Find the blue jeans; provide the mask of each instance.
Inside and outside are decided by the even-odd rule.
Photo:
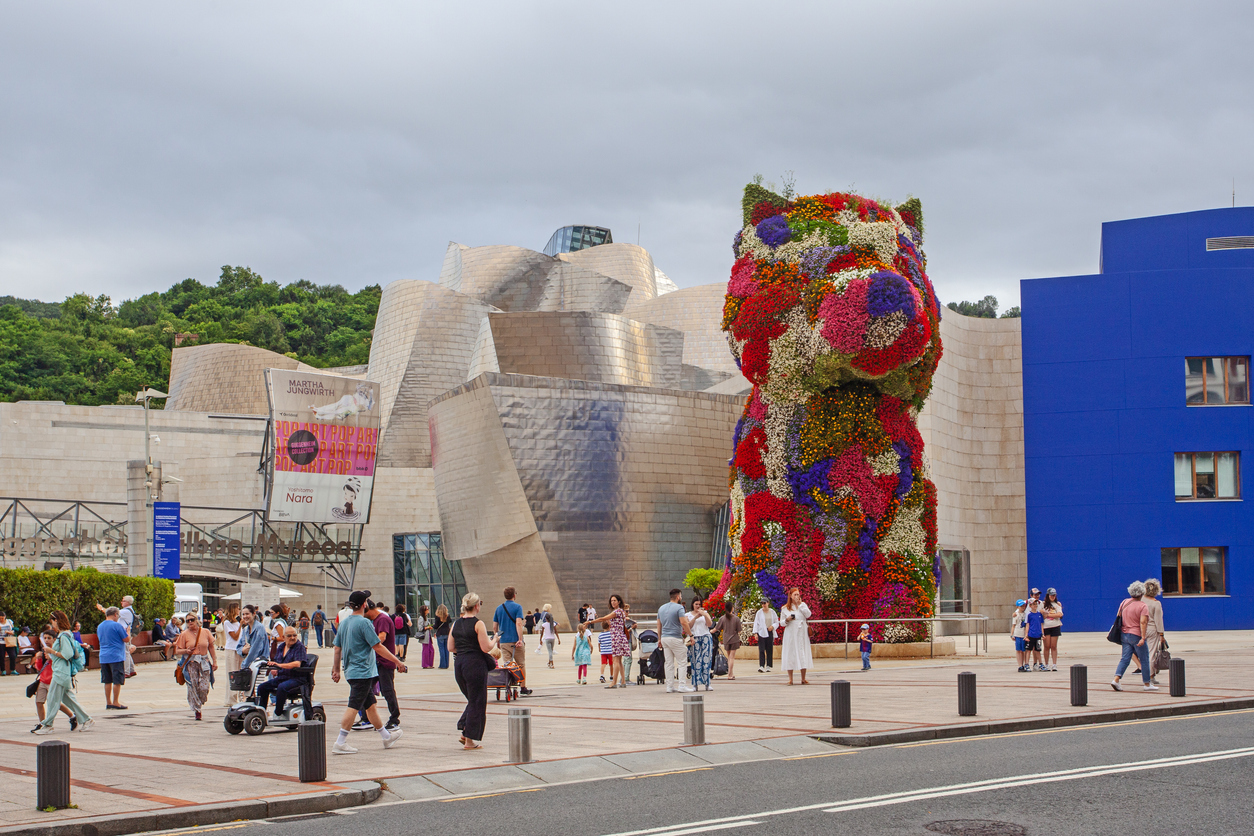
[[[870,661],[871,653],[868,651],[862,651],[861,655],[863,670],[871,668]]]
[[[324,628],[322,626],[314,627],[316,634],[318,644],[319,648],[324,646],[323,632]]]
[[[1116,676],[1122,677],[1128,666],[1134,652],[1139,660],[1144,684],[1150,684],[1150,670],[1148,658],[1148,648],[1146,644],[1139,644],[1141,637],[1131,633],[1123,632],[1122,637],[1122,649],[1121,658],[1116,670]]]
[[[446,640],[448,636],[440,636],[435,638],[436,643],[438,647],[440,660],[439,665],[440,670],[449,668],[449,653]]]

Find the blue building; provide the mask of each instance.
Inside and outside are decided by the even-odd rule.
[[[1059,588],[1069,630],[1107,630],[1130,580],[1157,577],[1164,581],[1166,630],[1254,628],[1254,505],[1244,505],[1242,464],[1251,454],[1250,363],[1254,334],[1254,208],[1232,208],[1103,223],[1100,274],[1029,280],[1021,282],[1028,577],[1031,586]]]

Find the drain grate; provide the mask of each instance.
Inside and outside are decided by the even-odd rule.
[[[988,820],[948,820],[932,822],[924,826],[926,830],[948,836],[1026,836],[1027,832],[1026,828],[1013,823]]]

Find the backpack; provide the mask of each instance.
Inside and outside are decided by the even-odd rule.
[[[81,644],[72,642],[74,646],[75,651],[73,656],[67,660],[69,665],[71,676],[74,676],[86,668],[87,664],[87,659],[85,651]]]
[[[315,626],[320,627],[324,620],[324,614],[322,610],[316,610],[312,617],[312,624]]]
[[[136,640],[144,628],[144,620],[133,607],[126,607],[132,612],[132,622],[130,632],[130,637],[132,641]]]
[[[715,676],[725,676],[728,672],[728,662],[727,657],[720,652],[716,652],[713,662],[712,673]]]

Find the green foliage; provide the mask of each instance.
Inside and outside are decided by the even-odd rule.
[[[94,607],[97,602],[106,607],[117,606],[124,595],[133,595],[135,611],[144,619],[145,629],[149,629],[156,617],[170,618],[174,611],[174,583],[164,579],[123,576],[100,572],[89,566],[72,571],[21,569],[0,569],[0,609],[18,626],[30,626],[35,632],[47,623],[53,610],[63,610],[74,621],[81,621],[83,633],[93,633],[104,616]]]
[[[687,573],[683,582],[683,586],[693,589],[696,594],[704,599],[718,586],[724,571],[720,569],[694,568]]]
[[[753,208],[759,203],[765,201],[777,206],[784,206],[787,202],[783,197],[769,190],[761,185],[759,177],[755,177],[755,182],[746,185],[742,199],[743,224],[748,225],[752,215]]]
[[[996,297],[990,295],[977,302],[964,301],[948,303],[947,307],[965,316],[984,318],[996,318],[998,305]]]
[[[1000,318],[1021,318],[1021,307],[1016,305],[1008,309],[1001,314]]]
[[[905,201],[895,207],[897,212],[904,217],[902,218],[916,227],[921,242],[923,240],[924,232],[924,226],[923,213],[920,199],[912,196]]]
[[[302,279],[286,286],[267,281],[247,267],[224,266],[216,287],[189,278],[160,293],[149,293],[114,306],[108,296],[73,295],[59,305],[0,296],[0,400],[62,400],[69,404],[95,405],[133,402],[134,393],[147,386],[166,387],[176,335],[183,335],[182,344],[245,343],[292,356],[314,367],[366,364],[382,288],[374,284],[352,295],[340,285],[319,286]]]

